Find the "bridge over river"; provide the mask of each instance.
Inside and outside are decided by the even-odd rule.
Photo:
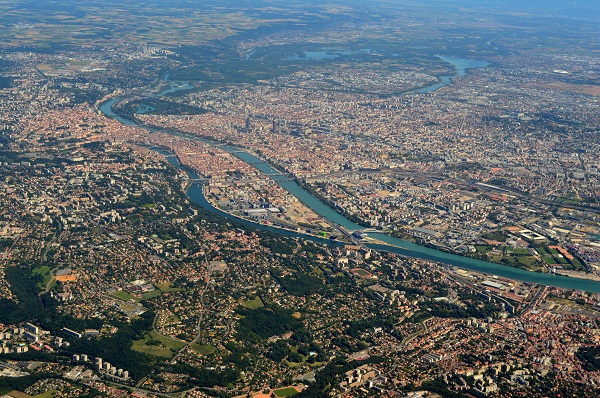
[[[318,199],[299,185],[295,180],[286,178],[284,173],[244,150],[232,146],[214,142],[207,139],[193,136],[186,136],[190,139],[195,139],[214,146],[218,146],[244,161],[251,164],[261,172],[268,175],[282,187],[314,211],[330,224],[347,236],[349,234],[364,247],[396,253],[406,256],[428,260],[522,281],[566,288],[600,293],[600,282],[549,274],[537,273],[437,250],[396,238],[381,232],[375,232],[351,221]],[[267,226],[238,218],[213,207],[206,199],[200,184],[192,184],[187,193],[191,200],[208,210],[243,224],[287,236],[299,237],[323,243],[336,244],[342,244],[325,239],[284,229]],[[99,110],[106,115],[129,125],[138,125],[131,121],[120,117],[112,111],[112,104],[118,100],[114,99],[99,104]],[[354,237],[354,232],[365,235],[372,240],[359,240]],[[191,180],[202,180],[197,174],[188,170]],[[171,155],[167,159],[176,167],[182,167]],[[137,126],[152,130],[159,127],[139,125]],[[175,134],[168,130],[162,129],[166,133]]]

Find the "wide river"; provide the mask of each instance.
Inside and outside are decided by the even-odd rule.
[[[600,282],[549,274],[536,273],[495,263],[470,258],[433,249],[393,237],[383,233],[366,233],[369,237],[385,243],[370,243],[366,240],[365,245],[371,249],[391,252],[410,257],[428,260],[526,282],[539,283],[545,285],[600,293]],[[272,179],[322,217],[351,231],[361,230],[365,228],[349,220],[322,202],[300,186],[294,181],[283,175],[262,160],[242,149],[230,146],[217,144],[200,138],[190,137],[211,145],[216,145],[255,167],[265,174],[271,174]],[[273,227],[238,218],[214,207],[206,199],[201,185],[195,183],[190,186],[187,192],[189,199],[209,211],[252,227],[287,236],[305,238],[316,242],[340,245],[340,243],[310,235]],[[112,110],[112,105],[118,100],[109,100],[100,105],[99,109],[106,115],[128,125],[136,125],[133,121],[117,116]],[[181,168],[177,160],[171,153],[159,150],[174,167]],[[191,178],[198,178],[198,176],[186,169]],[[458,70],[461,66],[455,65]]]
[[[454,57],[437,55],[437,57],[453,65],[456,71],[455,75],[451,76],[443,76],[441,82],[416,90],[416,92],[421,93],[429,93],[434,91],[444,86],[452,84],[451,77],[462,77],[467,73],[467,69],[484,68],[490,65],[489,63],[484,61],[478,60],[466,59]]]

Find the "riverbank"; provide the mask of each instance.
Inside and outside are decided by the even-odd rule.
[[[581,279],[593,281],[600,282],[600,277],[599,275],[591,274],[583,274],[579,272],[575,271],[569,271],[563,270],[561,271],[557,271],[555,275],[559,275],[568,277]]]
[[[486,274],[499,276],[519,281],[545,285],[600,293],[600,282],[591,281],[556,275],[534,273],[521,269],[470,258],[425,247],[412,242],[404,241],[379,232],[370,232],[366,235],[372,239],[371,243],[363,240],[362,245],[368,249],[390,252],[407,257],[418,258]],[[337,245],[342,245],[347,243],[328,240],[321,237],[296,232],[256,223],[248,220],[231,215],[213,206],[203,195],[202,187],[198,184],[193,184],[187,192],[189,198],[207,210],[223,215],[230,219],[236,220],[252,227],[289,236],[312,240],[321,243]]]
[[[228,214],[231,217],[247,223],[251,223],[256,224],[263,225],[267,227],[278,229],[289,232],[323,239],[323,237],[309,232],[300,230],[300,226],[297,229],[287,228],[282,225],[271,222],[269,224],[265,223],[260,223],[252,219],[243,217],[221,208],[206,195],[205,188],[202,184],[198,184],[201,185],[202,192],[207,202],[213,207],[221,212]],[[335,241],[340,243],[351,244],[352,242],[341,240],[334,240],[330,239],[331,242]]]
[[[600,292],[600,282],[557,275],[534,273],[522,269],[470,258],[433,249],[377,232],[366,234],[370,237],[385,243],[368,243],[364,245],[374,250],[382,250],[410,257],[419,258],[484,273],[521,281],[565,288],[595,292]],[[293,195],[332,225],[340,226],[350,233],[365,228],[348,219],[320,201],[303,188],[295,181],[283,175],[263,160],[234,146],[218,144],[189,134],[182,134],[185,138],[198,140],[223,149],[233,154],[241,160],[252,165],[261,172],[268,175],[283,188]],[[205,197],[202,188],[196,184],[192,184],[187,193],[191,200],[208,210],[230,219],[234,219],[246,225],[287,236],[298,237],[328,244],[336,242],[286,229],[274,227],[252,222],[227,213],[214,207]],[[108,110],[107,116],[114,117],[119,121],[124,120],[114,114],[106,102],[98,108],[102,111]],[[142,127],[153,131],[150,126],[138,125]],[[166,133],[176,134],[167,130],[160,129]],[[117,101],[111,99],[112,104]],[[128,125],[132,122],[127,119]]]
[[[476,60],[445,56],[435,55],[440,59],[451,64],[455,71],[455,74],[450,76],[441,76],[441,80],[431,85],[416,89],[411,91],[413,93],[429,93],[437,90],[442,87],[452,84],[452,78],[465,76],[467,69],[485,68],[490,65],[489,62]],[[436,77],[440,80],[440,76]]]

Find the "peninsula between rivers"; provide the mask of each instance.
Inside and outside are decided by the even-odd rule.
[[[600,61],[598,50],[600,7],[597,2],[521,1],[419,2],[400,0],[261,1],[15,0],[0,2],[0,397],[266,398],[395,397],[594,397],[600,388]]]
[[[374,249],[391,251],[411,257],[421,258],[463,268],[517,280],[591,291],[600,291],[600,283],[595,276],[588,276],[582,273],[573,273],[571,278],[547,273],[533,272],[471,257],[465,257],[450,253],[453,249],[443,246],[444,251],[403,240],[351,221],[301,187],[292,173],[274,168],[271,163],[233,145],[220,143],[210,136],[200,136],[183,130],[136,123],[139,119],[144,120],[145,115],[139,114],[134,118],[123,118],[115,114],[112,109],[115,99],[100,104],[99,109],[105,114],[131,126],[137,125],[147,130],[143,144],[164,146],[177,155],[178,162],[192,172],[190,180],[203,180],[203,189],[194,191],[193,200],[210,210],[216,210],[233,218],[245,220],[251,225],[290,235],[302,236],[322,242],[341,244],[345,242],[367,250]],[[370,173],[385,173],[385,170],[377,170]],[[235,191],[235,199],[230,195],[230,191]],[[199,155],[202,161],[193,158]]]

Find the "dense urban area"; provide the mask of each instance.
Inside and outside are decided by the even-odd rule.
[[[320,4],[305,1],[171,2],[43,0],[37,4],[16,0],[0,3],[0,397],[549,397],[593,397],[600,388],[600,109],[599,6],[552,3],[554,9],[508,2],[434,1],[426,7],[413,1],[336,1]]]

